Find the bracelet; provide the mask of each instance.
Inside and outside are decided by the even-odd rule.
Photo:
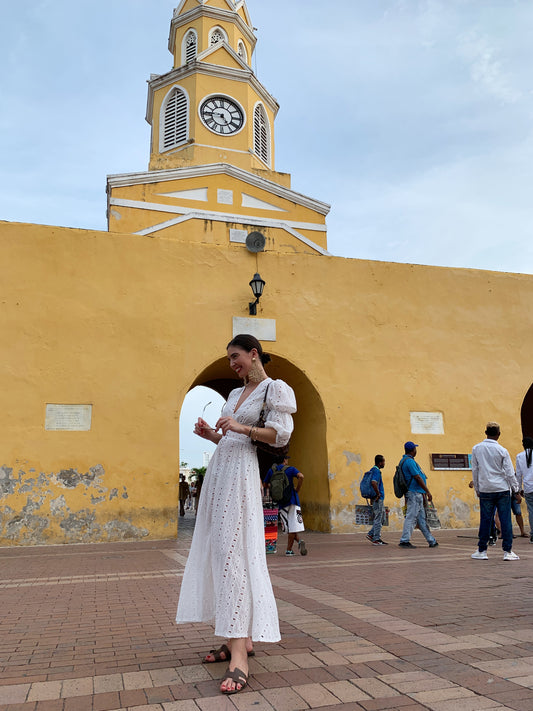
[[[252,441],[253,439],[253,432],[255,428],[252,426],[253,427],[250,427],[249,437]]]

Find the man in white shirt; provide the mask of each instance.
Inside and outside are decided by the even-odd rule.
[[[520,501],[518,483],[509,453],[498,442],[501,433],[499,423],[489,422],[486,427],[485,433],[487,438],[473,447],[472,456],[472,476],[475,491],[479,498],[480,510],[480,520],[478,549],[471,557],[475,559],[484,560],[488,558],[487,550],[491,526],[496,509],[500,518],[502,537],[502,545],[504,552],[504,560],[518,560],[519,556],[512,552],[512,546],[511,491],[518,496],[517,500]]]

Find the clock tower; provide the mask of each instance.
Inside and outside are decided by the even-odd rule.
[[[330,206],[290,190],[290,175],[275,171],[274,123],[280,105],[253,73],[251,61],[257,40],[245,0],[182,0],[172,16],[168,46],[173,58],[173,69],[162,75],[152,75],[149,81],[146,119],[152,128],[148,172],[108,177],[109,231],[151,234],[159,233],[197,242],[200,234],[188,224],[186,233],[182,224],[197,220],[209,220],[210,230],[208,240],[220,244],[231,242],[243,244],[247,233],[258,230],[264,234],[267,249],[286,247],[292,252],[303,250],[327,254],[325,218]],[[207,240],[204,225],[200,241]]]
[[[149,85],[147,120],[152,126],[150,170],[154,170],[224,161],[248,170],[274,170],[274,121],[279,108],[276,101],[256,78],[250,66],[256,40],[245,1],[234,2],[229,0],[184,0],[174,12],[170,28],[169,49],[174,59],[174,69],[161,76],[152,76]]]

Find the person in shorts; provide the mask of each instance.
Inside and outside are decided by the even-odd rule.
[[[285,457],[279,464],[287,467],[285,473],[291,485],[291,497],[289,503],[285,506],[279,508],[279,515],[282,528],[282,532],[288,534],[287,548],[285,554],[287,556],[294,556],[293,545],[296,540],[299,552],[303,556],[307,555],[307,548],[304,540],[301,539],[299,534],[305,530],[298,493],[300,491],[303,481],[305,475],[293,466],[288,466],[288,457]],[[272,469],[269,469],[263,483],[266,488],[273,474]]]

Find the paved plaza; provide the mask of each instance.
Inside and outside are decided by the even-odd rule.
[[[533,546],[528,539],[516,538],[514,549],[522,560],[504,563],[500,543],[489,550],[489,561],[470,560],[477,543],[474,530],[436,532],[440,547],[430,550],[418,531],[413,537],[417,550],[399,549],[399,533],[383,534],[389,546],[373,547],[362,533],[343,535],[307,533],[308,557],[285,558],[283,545],[268,560],[281,620],[282,641],[277,645],[256,644],[256,656],[250,659],[251,683],[242,693],[225,698],[217,688],[227,664],[201,664],[204,653],[218,644],[209,625],[175,626],[174,619],[180,583],[195,516],[187,512],[177,541],[135,542],[92,545],[0,549],[0,710],[5,711],[229,711],[293,711],[312,708],[375,711],[382,709],[453,711],[500,709],[533,710],[533,597],[532,592]]]

